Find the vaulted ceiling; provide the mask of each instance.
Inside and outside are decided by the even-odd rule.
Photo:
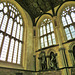
[[[64,1],[62,0],[15,0],[27,11],[30,15],[31,16],[35,18],[44,13],[48,11],[54,7],[58,5]]]
[[[63,2],[63,0],[15,0],[28,12],[32,19],[33,20],[37,17],[43,14],[44,13],[45,13],[51,9],[54,10],[54,6],[55,7]]]

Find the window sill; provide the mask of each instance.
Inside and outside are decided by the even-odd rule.
[[[21,65],[12,63],[0,61],[0,67],[4,68],[17,69],[23,69],[23,67]]]
[[[35,52],[37,52],[48,49],[49,48],[59,46],[59,44],[55,44],[57,45],[53,45],[43,48],[39,49]]]

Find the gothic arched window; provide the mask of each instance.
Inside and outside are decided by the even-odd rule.
[[[42,48],[50,46],[56,44],[55,36],[53,26],[52,20],[45,18],[47,19],[44,19],[41,23],[39,31],[40,29],[40,47]]]
[[[75,7],[71,6],[73,7],[68,7],[70,6],[66,7],[64,11],[63,10],[61,17],[62,15],[62,20],[63,26],[67,37],[67,41],[68,40],[75,38]]]
[[[4,61],[12,63],[19,64],[21,63],[21,53],[22,49],[23,39],[22,40],[23,36],[22,38],[23,34],[23,22],[22,17],[20,13],[16,7],[12,4],[8,2],[1,2],[0,5],[0,61]]]

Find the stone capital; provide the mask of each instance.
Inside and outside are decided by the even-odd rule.
[[[59,51],[64,50],[66,49],[64,48],[59,48]]]

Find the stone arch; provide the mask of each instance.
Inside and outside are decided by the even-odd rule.
[[[41,17],[42,16],[46,14],[51,16],[52,18],[53,16],[53,15],[49,13],[44,13],[43,15],[39,16],[39,17],[36,22],[36,26],[37,24],[37,23]]]
[[[48,50],[48,52],[47,52],[47,67],[48,69],[53,70],[54,69],[54,70],[57,68],[57,59],[56,56],[57,56],[57,54],[56,51],[53,49]],[[54,63],[52,62],[55,61],[56,64],[56,67],[53,66],[53,67],[51,67],[51,64],[54,64],[55,65]],[[54,56],[54,60],[52,59],[52,56],[51,55],[53,55]],[[52,60],[53,60],[53,61]]]
[[[56,51],[54,49],[50,49],[47,51],[47,55],[48,55],[52,52],[54,52],[55,55]]]
[[[69,46],[69,50],[72,50],[75,45],[75,42],[71,43]]]
[[[75,65],[75,52],[74,54],[75,50],[74,51],[75,48],[75,42],[71,43],[69,46],[69,50],[68,51],[71,59],[72,65]]]

